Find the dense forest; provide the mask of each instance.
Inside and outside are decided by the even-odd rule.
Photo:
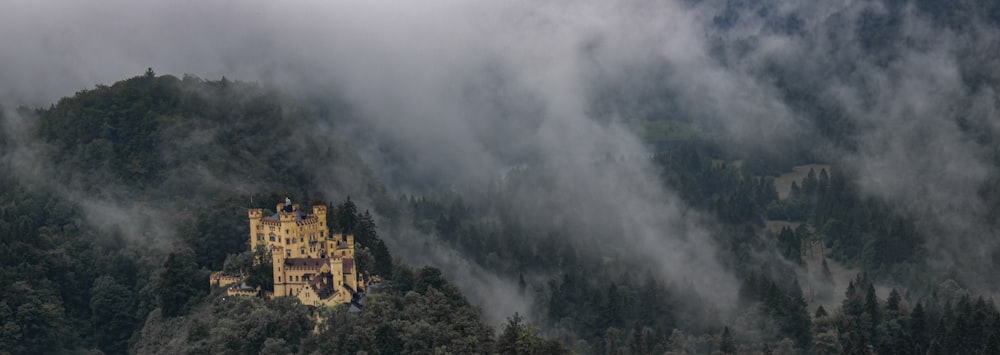
[[[683,199],[715,216],[718,228],[713,237],[727,246],[725,259],[744,277],[739,294],[743,315],[736,320],[761,327],[756,334],[686,305],[690,294],[683,285],[666,284],[639,268],[610,268],[593,262],[594,255],[559,242],[562,231],[531,228],[509,211],[517,202],[519,184],[532,184],[542,178],[526,168],[474,201],[449,193],[432,196],[381,197],[399,218],[480,261],[486,269],[519,277],[520,292],[536,294],[532,325],[521,315],[513,314],[497,333],[437,268],[395,265],[370,211],[361,211],[352,200],[326,201],[317,192],[306,193],[314,203],[332,204],[330,229],[354,232],[368,262],[362,267],[386,278],[388,284],[357,314],[342,308],[314,311],[291,300],[227,299],[208,287],[207,270],[250,267],[243,207],[266,207],[283,198],[277,193],[257,195],[252,206],[243,196],[184,181],[197,192],[173,202],[163,195],[175,178],[167,174],[192,162],[168,160],[162,147],[117,149],[113,147],[137,143],[115,137],[116,131],[137,130],[149,137],[177,134],[178,121],[197,120],[199,126],[237,114],[244,125],[287,125],[285,134],[294,135],[294,125],[310,117],[301,111],[287,117],[276,96],[252,84],[148,74],[79,93],[50,108],[9,113],[37,118],[36,134],[47,143],[39,153],[54,161],[76,161],[80,168],[64,164],[50,179],[104,179],[111,181],[89,193],[98,198],[123,192],[172,206],[193,202],[163,217],[180,225],[171,248],[159,249],[131,241],[121,229],[96,227],[87,221],[85,208],[52,188],[25,186],[10,169],[4,179],[3,283],[4,345],[11,353],[57,352],[61,349],[98,349],[106,353],[327,352],[422,352],[440,348],[458,352],[561,351],[647,353],[669,351],[707,352],[804,351],[819,353],[858,352],[922,352],[935,349],[965,349],[971,352],[994,352],[1000,344],[1000,316],[993,302],[965,291],[952,282],[905,294],[896,289],[880,297],[874,288],[878,280],[907,280],[921,256],[919,236],[910,222],[873,200],[860,197],[843,171],[811,170],[780,199],[772,176],[754,174],[749,162],[734,165],[709,144],[680,145],[652,156],[666,184],[677,188]],[[820,294],[823,299],[843,299],[834,309],[810,308],[793,267],[802,264],[804,246],[816,240],[827,246],[829,259],[864,271],[851,280],[844,295]],[[288,166],[249,162],[270,170],[219,170],[231,174],[272,174],[279,185],[262,185],[261,190],[310,191],[302,160],[274,159]],[[282,139],[274,130],[214,133],[234,136],[247,145],[221,146],[203,162],[274,155],[249,142]],[[328,142],[327,157],[368,174],[343,144]],[[83,138],[59,121],[73,115],[107,131]],[[800,221],[799,228],[767,229],[767,220]],[[793,265],[776,265],[757,255],[774,250]],[[108,144],[108,151],[93,155],[72,147]],[[227,98],[202,103],[192,91],[205,91]],[[376,179],[369,178],[366,193],[382,194]],[[246,95],[258,95],[252,108],[238,100]],[[318,333],[312,331],[316,312],[323,322]],[[542,280],[525,275],[553,274]],[[170,139],[149,138],[161,145]],[[129,117],[131,110],[147,113]]]
[[[1000,44],[1000,5],[981,1],[861,1],[827,13],[787,7],[777,1],[687,0],[674,5],[707,18],[705,61],[756,83],[735,82],[733,98],[769,96],[760,112],[698,92],[725,75],[714,72],[685,73],[685,61],[641,61],[607,70],[600,35],[582,42],[580,62],[595,63],[594,75],[578,81],[585,120],[562,119],[560,102],[532,90],[518,90],[501,59],[477,69],[488,74],[461,88],[461,104],[415,99],[407,105],[379,97],[372,103],[342,87],[305,94],[277,84],[146,72],[108,85],[100,84],[38,107],[14,101],[0,105],[0,354],[100,353],[295,354],[499,353],[504,354],[1000,354],[1000,316],[994,272],[1000,268],[1000,131],[998,123],[1000,68],[993,54]],[[208,282],[211,271],[247,274],[249,287],[274,288],[266,250],[250,248],[246,208],[269,209],[287,197],[305,205],[328,205],[329,233],[355,234],[358,271],[380,279],[361,307],[314,308],[289,297],[232,297]],[[478,118],[437,121],[426,113]],[[452,140],[440,139],[455,131],[479,134]],[[787,52],[812,60],[788,60]],[[926,69],[943,61],[952,67]],[[370,91],[394,92],[374,84]]]

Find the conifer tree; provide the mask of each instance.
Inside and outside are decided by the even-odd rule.
[[[719,350],[723,353],[728,354],[735,354],[735,344],[732,336],[730,333],[728,326],[725,326],[721,337],[720,346]]]

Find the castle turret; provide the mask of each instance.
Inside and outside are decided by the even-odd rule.
[[[321,239],[325,239],[329,237],[328,232],[329,228],[327,224],[327,207],[324,205],[313,205],[312,209],[313,213],[317,219],[319,224],[320,229],[318,230],[322,231]]]
[[[261,220],[263,216],[263,213],[262,209],[248,209],[248,216],[250,227],[250,246],[252,250],[255,245],[266,243],[264,229]]]
[[[285,296],[289,295],[288,289],[286,285],[288,281],[283,269],[285,258],[285,252],[283,246],[271,246],[272,261],[274,290],[274,296]]]

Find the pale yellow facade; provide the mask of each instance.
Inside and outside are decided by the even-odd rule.
[[[276,206],[276,213],[266,215],[263,209],[248,209],[251,248],[263,245],[271,250],[274,279],[274,291],[271,297],[282,296],[297,297],[303,304],[315,306],[342,304],[352,302],[352,292],[362,292],[364,284],[358,282],[359,277],[354,260],[354,235],[328,234],[327,207],[322,205],[314,205],[309,212],[300,209],[300,205],[287,202]],[[218,287],[224,283],[233,283],[220,277],[212,283]],[[226,292],[231,295],[242,294],[235,287]]]

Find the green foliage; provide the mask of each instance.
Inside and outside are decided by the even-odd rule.
[[[378,235],[374,218],[368,210],[361,214],[356,214],[356,208],[349,198],[349,199],[337,208],[338,215],[341,225],[353,226],[355,237],[355,242],[361,246],[371,251],[372,261],[372,265],[359,263],[359,269],[362,273],[369,274],[378,275],[383,278],[391,278],[393,269],[392,258],[385,244]],[[355,211],[355,215],[352,217],[345,215],[351,211]]]
[[[218,270],[223,268],[225,259],[228,254],[247,250],[248,237],[250,233],[246,215],[238,212],[243,209],[242,201],[232,197],[208,200],[194,206],[196,222],[185,227],[181,233],[186,245],[190,247],[195,253],[198,266],[211,270]]]
[[[139,353],[151,352],[172,353],[352,353],[365,352],[371,354],[425,353],[494,353],[495,341],[493,330],[479,319],[478,311],[465,301],[448,282],[438,278],[441,273],[425,269],[422,273],[429,279],[420,281],[427,286],[422,292],[400,292],[390,287],[369,295],[362,312],[351,312],[347,306],[328,308],[313,308],[301,305],[296,298],[280,297],[272,301],[251,297],[227,297],[221,294],[211,296],[212,301],[197,307],[185,317],[166,319],[153,316],[133,350]],[[543,340],[532,334],[523,341],[539,345],[541,353],[551,353],[549,349],[562,349],[556,342]],[[400,275],[413,272],[401,269]]]
[[[345,202],[337,206],[336,211],[336,220],[341,232],[348,233],[354,233],[358,226],[359,222],[359,218],[356,205],[351,200],[349,195]]]
[[[252,254],[252,262],[249,270],[247,282],[248,286],[253,287],[260,287],[262,291],[269,291],[273,292],[274,288],[274,271],[271,250],[264,245],[257,245]]]
[[[325,190],[378,194],[381,189],[346,143],[302,133],[318,124],[313,115],[290,106],[277,94],[250,82],[157,76],[151,71],[110,86],[97,86],[35,113],[35,133],[48,145],[42,155],[60,167],[54,181],[82,186],[94,195],[112,192],[146,201],[191,201],[164,222],[178,227],[182,248],[167,256],[139,257],[124,249],[140,237],[117,230],[100,231],[85,227],[75,207],[55,197],[24,190],[6,175],[0,177],[0,199],[11,202],[0,207],[0,284],[9,286],[0,291],[0,349],[14,353],[104,352],[243,353],[561,353],[567,350],[515,314],[496,336],[440,270],[428,267],[415,270],[395,264],[368,208],[357,207],[350,198],[329,210],[330,230],[353,233],[360,248],[356,265],[364,275],[380,275],[386,282],[370,294],[363,312],[352,313],[345,307],[315,311],[284,297],[271,302],[252,298],[207,297],[206,269],[248,273],[250,285],[272,290],[273,277],[267,250],[247,251],[244,207],[270,208],[287,195],[322,201],[315,193],[314,167],[335,165],[354,175],[331,183]],[[592,248],[609,254],[599,255],[564,244],[566,228],[541,228],[515,214],[519,184],[551,183],[527,170],[512,173],[502,186],[493,186],[474,200],[453,194],[402,198],[396,203],[370,196],[376,216],[413,217],[413,227],[433,235],[491,271],[518,280],[520,292],[537,300],[537,321],[579,351],[619,353],[660,353],[671,350],[733,353],[762,347],[811,353],[868,352],[922,353],[947,350],[965,353],[996,352],[999,316],[992,302],[960,297],[947,301],[917,298],[895,290],[881,301],[867,275],[852,281],[840,310],[819,308],[811,319],[791,266],[762,263],[759,256],[776,252],[801,266],[801,243],[821,237],[835,259],[878,276],[919,260],[921,239],[914,222],[893,213],[888,206],[860,195],[849,173],[812,170],[784,201],[779,199],[770,174],[787,169],[790,162],[808,155],[791,146],[788,159],[728,152],[711,142],[711,131],[682,120],[665,120],[645,111],[641,130],[658,144],[652,161],[664,180],[692,208],[710,216],[713,242],[722,247],[718,257],[744,279],[740,308],[756,310],[777,328],[775,334],[751,341],[682,302],[695,297],[681,284],[666,284],[651,275],[637,279],[608,244]],[[847,146],[853,128],[842,112],[824,108],[815,95],[801,95],[791,105],[815,116],[821,135]],[[783,229],[771,238],[763,231],[765,218],[804,222],[799,229]],[[233,196],[233,181],[253,191],[281,191],[260,196]],[[983,187],[983,195],[996,197],[1000,184],[992,180]],[[866,19],[869,29],[891,24],[876,16]],[[797,84],[779,80],[775,85],[784,93]],[[861,40],[876,44],[886,39],[866,33]],[[318,334],[312,334],[313,315],[322,315]],[[832,276],[824,260],[821,276],[832,282]],[[162,310],[146,318],[155,304]],[[700,337],[711,341],[679,343]],[[160,339],[179,339],[174,343],[156,343]],[[359,186],[346,181],[371,181]]]
[[[7,201],[0,206],[0,284],[6,286],[0,288],[0,349],[15,354],[57,353],[95,349],[111,354],[124,353],[137,324],[136,320],[144,318],[145,313],[135,307],[136,291],[145,286],[151,266],[143,264],[121,246],[120,233],[113,231],[97,231],[84,224],[76,208],[53,194],[24,188],[9,175],[10,169],[1,169],[0,174],[0,200]]]
[[[280,297],[272,301],[254,297],[228,297],[218,295],[212,297],[212,301],[193,309],[191,313],[182,318],[166,319],[152,316],[144,331],[144,335],[132,350],[136,353],[203,353],[207,354],[222,353],[256,354],[264,352],[296,353],[304,339],[310,336],[314,320],[309,308],[302,305],[294,298]]]
[[[226,275],[248,275],[253,267],[254,261],[254,253],[249,251],[237,254],[231,254],[227,256],[223,264],[222,273]]]
[[[835,252],[831,255],[836,259],[849,265],[857,265],[867,272],[878,274],[898,264],[912,262],[920,253],[921,237],[916,231],[913,222],[894,214],[887,205],[868,198],[861,198],[847,175],[837,172],[830,174],[824,169],[817,173],[811,169],[799,188],[793,183],[791,192],[786,200],[772,201],[767,210],[768,218],[805,222],[818,227],[818,233]],[[798,260],[787,252],[791,247],[785,241],[790,235],[779,235],[779,248],[788,259]]]
[[[39,133],[41,137],[56,144],[57,148],[68,153],[56,161],[74,168],[107,167],[122,182],[137,186],[156,183],[161,180],[164,166],[159,147],[161,141],[159,116],[175,114],[180,107],[179,99],[181,88],[177,79],[171,76],[155,77],[144,75],[119,82],[112,86],[99,86],[92,90],[80,91],[73,99],[63,99],[50,109],[40,111]]]
[[[525,323],[523,318],[519,314],[515,313],[507,322],[504,326],[495,344],[495,353],[504,355],[523,354],[569,354],[569,350],[565,348],[558,342],[541,338],[537,335],[538,330]]]
[[[807,309],[807,305],[802,296],[801,290],[797,284],[787,286],[783,288],[771,278],[764,275],[751,274],[749,278],[744,282],[740,292],[741,299],[753,306],[761,308],[764,314],[774,320],[778,327],[780,335],[792,339],[799,350],[808,350],[812,344],[811,319]]]
[[[195,260],[194,253],[188,250],[169,253],[164,264],[164,268],[157,281],[156,290],[158,304],[162,311],[164,317],[174,317],[184,314],[191,309],[193,305],[197,303],[201,297],[207,294],[209,282],[207,273],[199,269]]]
[[[777,237],[777,247],[779,252],[788,260],[801,264],[803,262],[801,257],[803,241],[803,236],[787,227],[783,227]]]
[[[107,354],[126,354],[128,349],[128,341],[135,326],[135,296],[133,291],[113,278],[105,275],[95,280],[91,290],[90,307],[97,346]]]

